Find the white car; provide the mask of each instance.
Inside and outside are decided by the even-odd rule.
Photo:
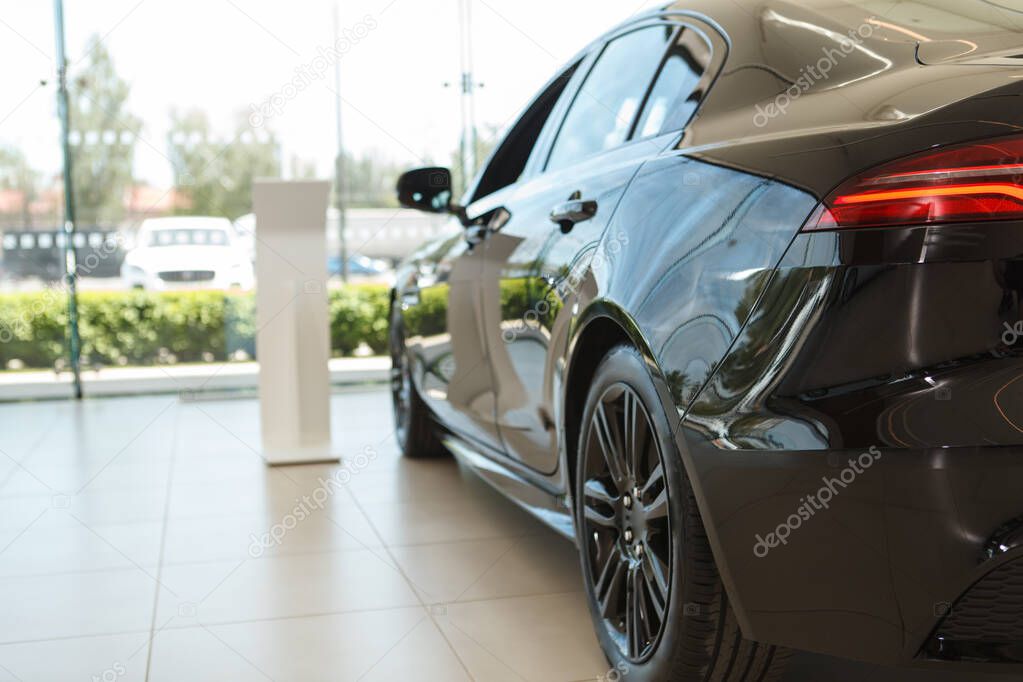
[[[127,253],[121,269],[121,275],[126,287],[156,291],[189,288],[214,289],[251,289],[254,285],[254,269],[246,249],[238,243],[231,222],[225,218],[201,217],[171,217],[145,220],[139,230],[135,248]]]

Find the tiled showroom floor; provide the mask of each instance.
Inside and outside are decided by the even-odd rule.
[[[420,462],[399,460],[391,435],[388,396],[383,388],[337,393],[332,400],[336,442],[354,472],[345,486],[324,486],[321,480],[345,478],[334,465],[266,469],[255,449],[258,439],[257,404],[249,399],[181,403],[173,396],[0,405],[0,680],[44,681],[363,680],[594,680],[608,668],[596,645],[582,597],[574,549],[450,460]],[[961,680],[981,678],[881,670],[799,655],[787,682]],[[259,539],[272,531],[280,542]]]

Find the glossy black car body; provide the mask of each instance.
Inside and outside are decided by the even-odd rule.
[[[1014,340],[1002,338],[1023,316],[1023,222],[1005,222],[813,232],[800,231],[824,196],[864,169],[935,148],[1023,132],[1023,16],[1015,3],[972,10],[968,35],[957,33],[956,3],[923,2],[924,16],[875,16],[861,6],[816,0],[690,0],[638,18],[592,44],[544,89],[468,192],[448,237],[425,246],[401,267],[393,301],[405,327],[413,381],[455,454],[543,520],[573,537],[571,484],[586,388],[603,354],[623,341],[642,351],[670,416],[718,566],[746,638],[878,663],[991,667],[999,671],[1023,660],[1023,361]],[[545,167],[567,109],[606,42],[646,25],[697,36],[708,60],[691,96],[677,102],[659,130],[554,170]],[[771,534],[815,492],[865,452],[874,457],[868,470],[782,544]],[[825,78],[810,78],[796,96],[783,96],[824,57],[831,65]],[[849,35],[856,38],[856,50],[835,58]]]

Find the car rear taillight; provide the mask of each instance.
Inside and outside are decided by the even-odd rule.
[[[1023,220],[1023,136],[1014,136],[931,151],[879,167],[850,179],[829,195],[802,230],[812,231],[958,223],[1006,220]]]

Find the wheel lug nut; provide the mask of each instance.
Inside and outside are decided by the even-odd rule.
[[[624,533],[624,538],[626,543],[631,543],[633,539],[633,534],[631,530],[630,529],[626,529]]]
[[[627,495],[624,495],[622,502],[625,508],[631,508],[632,504],[632,500],[631,496]]]
[[[634,550],[637,556],[638,557],[642,557],[644,553],[644,548],[643,544],[639,543],[638,542]]]

